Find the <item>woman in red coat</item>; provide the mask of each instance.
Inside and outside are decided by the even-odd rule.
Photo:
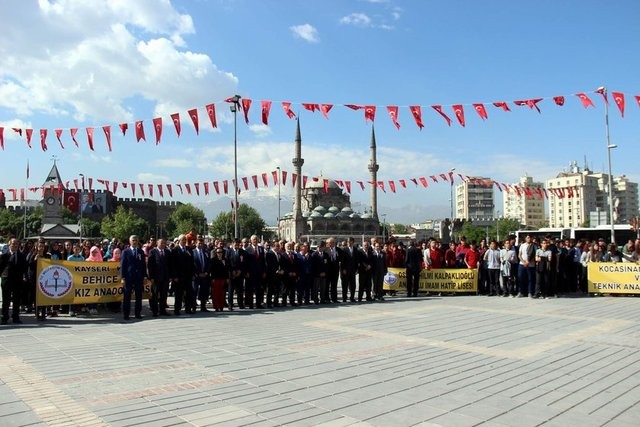
[[[221,246],[217,246],[211,257],[210,267],[212,303],[215,311],[223,311],[225,300],[225,288],[229,279],[229,269],[227,265],[227,261],[225,255],[225,249]]]

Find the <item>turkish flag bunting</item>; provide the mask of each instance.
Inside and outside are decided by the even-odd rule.
[[[76,213],[78,213],[79,204],[78,197],[78,193],[70,191],[65,191],[64,193],[63,202],[64,206],[68,208],[71,212]]]
[[[365,189],[364,183],[361,181],[356,181],[360,186],[362,191],[363,190]]]
[[[437,183],[438,181],[436,176],[435,175],[431,175],[430,177],[433,181]]]
[[[637,102],[639,107],[640,107],[640,95],[636,95],[634,96]]]
[[[419,179],[421,184],[422,184],[424,188],[428,187],[428,182],[426,178],[427,177],[420,177]]]
[[[194,187],[196,195],[200,196],[200,183],[194,183]]]
[[[26,129],[26,138],[27,144],[31,149],[31,140],[33,132],[33,129]]]
[[[242,177],[243,184],[246,192],[247,190],[248,192],[248,178],[246,177]]]
[[[172,184],[166,184],[166,187],[168,192],[171,198],[172,196],[173,198],[173,193]]]
[[[536,187],[536,191],[538,195],[539,198],[543,198],[543,195],[542,188],[538,187]]]
[[[494,102],[493,105],[498,108],[502,108],[505,112],[507,112],[511,111],[506,102]]]
[[[332,109],[333,105],[334,104],[321,104],[320,103],[319,108],[324,117],[328,119],[329,118],[328,115],[329,111]]]
[[[298,175],[296,173],[292,173],[292,187],[295,187],[297,179],[298,179]]]
[[[2,127],[0,127],[0,149],[1,147],[3,151],[4,149],[4,128]]]
[[[94,128],[92,127],[87,127],[86,130],[89,148],[93,151],[94,151],[93,140],[93,136]]]
[[[500,183],[494,180],[493,182],[499,191],[502,192],[502,187],[501,189]]]
[[[55,129],[55,133],[60,145],[63,150],[64,148],[64,146],[61,140],[61,136],[63,131],[62,129]]]
[[[452,186],[453,185],[454,179],[454,174],[451,170],[448,174],[449,175],[449,179]]]
[[[319,106],[318,104],[308,103],[302,103],[303,108],[309,111],[314,112],[317,110],[319,110]]]
[[[258,179],[257,175],[253,175],[252,177],[252,181],[254,186],[254,189],[257,189],[258,187]]]
[[[89,191],[93,191],[92,184],[93,186],[93,180],[92,178],[88,178],[88,185]]]
[[[48,131],[46,130],[48,129],[40,129],[40,133],[41,147],[43,151],[47,151],[46,139]]]
[[[555,103],[559,106],[563,106],[565,101],[565,97],[563,96],[554,96],[553,98]]]
[[[461,126],[465,127],[465,122],[463,105],[459,104],[455,105],[452,106],[453,110]]]
[[[546,189],[542,189],[543,192],[546,199],[548,199],[548,194]]]
[[[442,109],[441,105],[432,105],[432,108],[440,114],[446,121],[449,126],[451,125],[451,120],[442,110]]]
[[[377,184],[380,189],[384,192],[386,193],[384,182],[385,181],[378,181]],[[374,184],[373,182],[372,185]]]
[[[162,119],[161,117],[157,117],[152,120],[155,130],[156,142],[156,146],[160,143],[162,132]]]
[[[228,182],[227,180],[223,180],[223,190],[224,194],[228,194]]]
[[[418,183],[416,178],[410,178],[410,179],[417,187]]]
[[[410,106],[409,108],[413,116],[417,126],[421,129],[420,130],[424,127],[423,123],[422,118],[421,106]]]
[[[347,193],[351,194],[351,181],[345,181],[345,186]]]
[[[345,104],[345,106],[353,110],[358,110],[363,108],[365,107],[353,104]]]
[[[236,179],[232,179],[232,181],[231,179],[232,185],[234,189],[238,194],[240,193],[240,189],[238,187],[238,183],[237,185]]]
[[[590,106],[595,108],[595,106],[590,98],[584,93],[579,93],[575,95],[580,99],[580,100],[582,104],[585,108],[588,108]]]
[[[262,122],[264,125],[268,125],[268,121],[270,110],[271,109],[272,101],[267,101],[263,100],[262,102],[261,100],[261,110]]]
[[[148,184],[148,192],[151,198],[152,196],[153,198],[153,184]]]
[[[207,113],[210,119],[210,122],[213,128],[217,128],[217,123],[215,106],[213,103],[205,106]]]
[[[179,189],[181,194],[185,193],[183,191],[182,184],[176,184],[178,188]]]
[[[517,185],[513,187],[515,188],[514,189],[518,197],[521,195],[520,190],[520,189]]]
[[[306,176],[303,176],[303,188],[306,188],[306,185],[308,180],[308,176],[304,175]]]
[[[573,188],[571,187],[567,187],[567,196],[568,198],[572,198],[573,196]]]
[[[327,179],[323,179],[323,184],[324,192],[327,193],[328,193],[329,180]]]
[[[365,121],[370,120],[373,122],[375,121],[376,106],[365,106],[365,114],[364,112]]]
[[[111,126],[107,125],[102,127],[103,131],[104,132],[108,147],[108,149],[111,153],[112,149],[111,138]]]
[[[141,182],[139,185],[140,189],[140,191],[143,197],[145,197],[144,185]]]
[[[291,119],[295,117],[295,113],[291,110],[291,102],[283,102],[281,103],[286,115]]]
[[[268,177],[267,173],[262,173],[262,177],[263,185],[266,187],[268,187]]]
[[[75,137],[78,130],[77,128],[71,128],[70,130],[70,134],[75,145],[76,145],[77,148],[79,145]]]
[[[439,175],[443,180],[447,181],[447,175],[443,173],[439,174]]]
[[[219,186],[219,182],[218,181],[214,181],[213,183],[214,189],[216,193],[216,194],[220,194]]]
[[[209,183],[210,182],[207,181],[203,182],[204,193],[205,195],[209,195],[210,190]]]
[[[188,113],[191,119],[195,129],[196,133],[196,135],[199,135],[199,125],[198,112],[196,108],[188,110]]]
[[[395,182],[390,180],[388,183],[389,183],[389,186],[392,192],[395,193],[396,191]]]
[[[618,92],[612,92],[612,95],[614,100],[620,111],[622,117],[624,117],[625,102],[625,98],[624,93]]]
[[[249,124],[248,114],[251,106],[252,100],[247,98],[243,98],[245,99],[242,99],[242,107],[244,114],[246,124]]]
[[[272,171],[273,186],[278,185],[278,171]]]
[[[162,184],[157,184],[158,192],[159,192],[159,196],[164,199],[163,188]]]
[[[531,109],[535,108],[540,114],[542,112],[541,111],[537,104],[541,101],[542,101],[542,98],[538,98],[536,99],[522,100],[514,101],[514,104],[520,106],[527,105]]]
[[[400,179],[399,181],[400,185],[404,188],[406,188],[406,183],[404,179]]]
[[[119,124],[119,126],[122,132],[122,135],[125,136],[126,132],[128,129],[128,124],[126,123],[121,123],[123,124]]]
[[[476,111],[480,117],[484,120],[488,119],[488,115],[485,107],[484,104],[480,103],[475,103],[477,104],[473,104],[473,106]]]
[[[179,137],[181,133],[181,128],[180,117],[179,113],[174,113],[172,114],[171,115],[172,121],[173,121],[176,132],[178,136]]]
[[[400,125],[398,121],[398,106],[387,106],[387,110],[393,122],[397,129],[400,129]]]
[[[118,183],[119,182],[115,181],[113,183],[113,193],[115,196],[118,187]]]
[[[12,128],[13,131],[17,133],[21,136],[22,136],[22,129],[14,128]]]
[[[281,171],[281,175],[282,183],[283,186],[286,185],[287,177],[287,171]]]
[[[143,121],[138,121],[135,123],[136,131],[135,129],[136,135],[136,139],[138,143],[142,138],[146,143],[145,133],[144,135]]]
[[[608,100],[606,88],[604,87],[599,87],[598,89],[593,92],[598,93],[602,95],[604,100],[606,104],[608,104]]]

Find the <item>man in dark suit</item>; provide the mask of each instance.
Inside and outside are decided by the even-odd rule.
[[[332,237],[327,240],[327,252],[328,256],[326,280],[328,285],[330,298],[327,303],[331,302],[335,303],[339,302],[338,298],[337,287],[338,281],[340,274],[340,265],[341,251],[336,246],[335,238]]]
[[[195,295],[193,287],[194,271],[194,263],[191,248],[187,246],[187,239],[185,235],[180,235],[178,239],[178,243],[173,250],[172,256],[173,266],[171,270],[173,275],[172,280],[172,285],[175,296],[174,311],[175,315],[180,315],[184,298],[185,302],[185,313],[190,314],[195,313]]]
[[[228,301],[229,309],[233,311],[233,296],[236,292],[238,306],[241,310],[245,308],[244,293],[244,281],[246,257],[246,252],[240,246],[240,240],[236,238],[233,243],[233,247],[227,251],[227,259],[230,272],[230,284],[228,292]]]
[[[415,241],[411,241],[406,254],[405,262],[407,281],[407,297],[417,297],[420,275],[422,268],[423,257],[422,252],[416,245]]]
[[[209,298],[210,288],[209,264],[210,260],[208,252],[202,237],[198,237],[196,247],[193,253],[195,276],[193,283],[194,291],[194,299],[196,294],[200,302],[200,310],[203,312],[208,312],[206,305]],[[195,311],[196,300],[194,300],[191,305],[193,306]]]
[[[244,248],[247,255],[246,259],[245,288],[245,305],[253,309],[254,293],[255,293],[256,308],[263,309],[264,291],[265,265],[265,255],[264,248],[258,244],[258,240],[257,235],[251,235],[248,245]]]
[[[166,241],[160,238],[157,242],[157,246],[150,251],[148,259],[148,268],[149,276],[152,281],[152,296],[150,299],[150,305],[154,318],[159,314],[165,316],[169,315],[167,308],[167,301],[169,282],[172,275],[170,269],[172,265],[171,259],[171,253],[166,247]]]
[[[282,280],[284,272],[280,266],[280,256],[281,258],[280,244],[278,241],[274,241],[272,249],[265,245],[265,274],[266,296],[266,303],[268,308],[275,306],[279,306],[279,297],[282,291]]]
[[[348,295],[350,292],[350,302],[355,302],[356,282],[357,265],[358,259],[357,249],[354,245],[354,238],[350,237],[347,242],[347,246],[341,249],[341,253],[340,266],[341,270],[342,302],[347,302]]]
[[[282,299],[282,305],[286,306],[288,297],[291,306],[297,306],[295,295],[296,291],[297,283],[300,277],[301,268],[297,253],[294,250],[294,242],[286,242],[286,251],[281,258],[280,263],[284,273]]]
[[[386,260],[386,254],[382,251],[380,242],[376,242],[374,246],[373,257],[373,284],[374,298],[381,301],[384,300],[384,292],[383,288],[384,278],[388,270]]]
[[[373,253],[369,241],[365,241],[361,250],[357,252],[358,272],[359,277],[358,278],[359,283],[358,288],[358,301],[361,302],[364,293],[366,296],[366,301],[372,301],[371,293],[373,266],[374,260]]]
[[[24,285],[24,278],[27,266],[25,255],[19,251],[19,243],[17,239],[13,238],[9,242],[9,250],[0,255],[0,274],[2,293],[2,317],[1,322],[3,325],[8,323],[9,315],[9,307],[12,303],[12,321],[16,324],[21,324],[22,322],[19,317],[21,292]]]
[[[316,250],[311,255],[311,271],[313,279],[313,283],[311,293],[311,297],[315,304],[326,304],[332,301],[330,299],[329,285],[327,281],[327,274],[330,258],[329,251],[326,250],[326,245],[325,241],[320,241]]]
[[[121,259],[121,271],[122,283],[124,287],[123,308],[123,315],[125,320],[129,320],[130,316],[131,295],[133,291],[135,295],[135,304],[134,311],[136,319],[142,319],[141,311],[142,307],[142,303],[143,283],[145,278],[147,278],[147,271],[144,252],[139,246],[139,240],[137,235],[131,235],[129,239],[129,246],[122,252]]]

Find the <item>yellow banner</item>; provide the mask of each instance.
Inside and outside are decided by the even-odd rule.
[[[478,275],[478,270],[464,269],[434,269],[432,270],[422,270],[420,275],[419,286],[419,290],[427,292],[444,292],[448,293],[465,292],[477,293]],[[401,268],[388,268],[388,272],[384,279],[383,289],[389,291],[406,290],[406,270]]]
[[[121,283],[120,268],[120,263],[113,262],[64,261],[39,258],[37,265],[36,302],[37,306],[76,304],[101,303],[123,301],[123,287]],[[145,281],[143,298],[149,298],[151,284]]]
[[[640,265],[633,263],[588,263],[588,293],[625,294],[640,294]]]

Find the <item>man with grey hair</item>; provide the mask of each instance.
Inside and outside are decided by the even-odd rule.
[[[144,252],[139,246],[139,240],[137,235],[131,235],[129,239],[129,246],[122,252],[121,259],[121,278],[124,289],[123,308],[123,315],[125,320],[130,320],[131,293],[135,292],[135,306],[134,311],[136,319],[142,319],[141,311],[142,305],[143,282],[147,275],[147,271]]]

